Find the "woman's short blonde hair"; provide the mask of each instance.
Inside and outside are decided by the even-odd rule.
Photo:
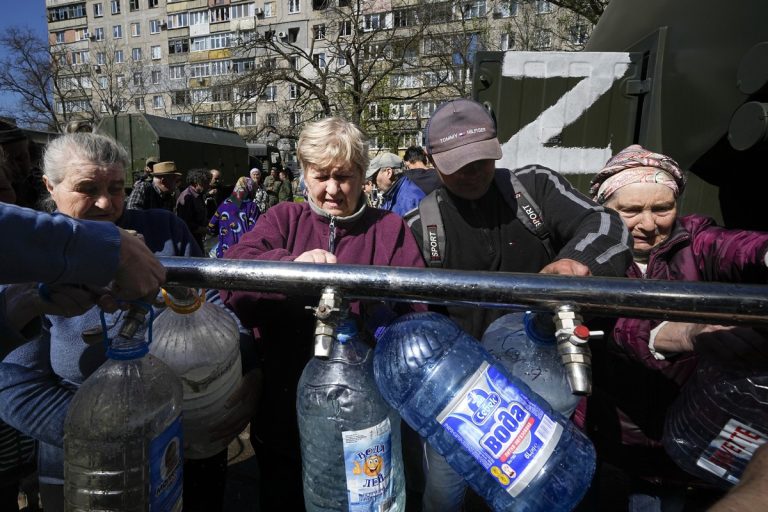
[[[349,162],[356,171],[363,175],[369,164],[368,147],[366,141],[367,137],[357,125],[339,117],[330,117],[306,125],[299,138],[297,150],[297,157],[302,167],[305,171],[311,166],[326,168],[336,164]]]

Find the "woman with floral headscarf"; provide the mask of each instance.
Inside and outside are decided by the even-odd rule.
[[[683,384],[695,372],[698,356],[735,360],[742,349],[747,353],[768,353],[768,346],[761,335],[752,329],[644,319],[619,318],[612,332],[613,343],[595,347],[594,375],[595,393],[588,403],[590,408],[580,407],[574,419],[587,428],[603,461],[620,468],[630,480],[629,510],[683,510],[669,507],[671,502],[690,505],[691,495],[684,488],[702,483],[679,470],[664,452],[660,444],[665,414]],[[712,219],[698,215],[678,216],[678,202],[686,184],[686,177],[675,160],[633,144],[611,158],[592,180],[590,191],[597,202],[618,212],[628,228],[633,241],[634,262],[626,272],[629,277],[643,279],[768,283],[768,233],[720,228]]]
[[[243,235],[253,228],[260,213],[259,208],[250,195],[248,183],[249,178],[240,177],[237,182],[230,197],[224,200],[208,223],[208,230],[211,235],[218,234],[219,241],[216,247],[216,257],[221,259],[226,250],[237,243]]]

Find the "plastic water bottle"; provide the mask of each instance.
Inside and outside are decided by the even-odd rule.
[[[501,317],[491,323],[484,334],[481,342],[484,348],[498,359],[510,373],[522,381],[549,403],[551,407],[566,417],[570,417],[582,397],[572,394],[557,347],[557,343],[554,333],[554,324],[551,320],[551,315],[537,314],[529,312],[515,312]]]
[[[242,374],[238,326],[232,317],[220,307],[206,301],[192,290],[183,289],[176,292],[172,300],[164,290],[164,296],[169,307],[154,322],[154,340],[150,347],[150,353],[162,360],[181,378],[183,389],[183,421],[184,435],[187,446],[185,457],[192,459],[208,458],[226,449],[231,439],[226,439],[215,442],[209,441],[208,428],[225,414],[224,405],[227,398],[240,385]]]
[[[727,488],[737,483],[756,449],[768,440],[768,372],[765,368],[757,369],[730,368],[702,360],[696,373],[685,385],[682,392],[667,413],[663,438],[663,444],[670,457],[684,470],[715,485]]]
[[[435,313],[418,313],[401,317],[384,332],[376,347],[374,363],[375,379],[386,401],[398,410],[405,421],[427,440],[494,510],[514,510],[518,512],[571,511],[583,496],[590,483],[595,467],[595,453],[591,442],[568,421],[505,369],[475,340],[447,318]]]
[[[382,398],[373,379],[372,350],[358,340],[356,325],[349,319],[336,329],[337,340],[333,343],[328,359],[313,358],[304,369],[298,385],[297,410],[301,447],[305,506],[307,511],[393,512],[405,509],[405,490],[400,440],[400,417]]]
[[[181,416],[182,389],[179,380],[163,362],[149,354],[142,327],[135,329],[143,320],[143,311],[132,310],[107,351],[108,360],[83,382],[70,404],[65,422],[64,447],[64,480],[65,510],[70,511],[180,511],[182,507],[183,447]]]

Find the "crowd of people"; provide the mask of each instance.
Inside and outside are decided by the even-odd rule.
[[[8,206],[30,192],[30,175],[0,152],[0,228],[9,248],[0,257],[0,337],[3,359],[0,368],[0,508],[7,509],[18,491],[19,477],[36,464],[45,510],[63,510],[63,421],[77,387],[106,360],[102,346],[84,343],[81,334],[98,323],[98,309],[105,309],[111,331],[120,325],[119,300],[152,296],[163,283],[166,274],[153,255],[203,256],[207,237],[216,237],[210,256],[220,258],[552,274],[765,284],[768,280],[768,233],[718,227],[711,219],[696,215],[679,216],[677,209],[687,176],[673,158],[635,145],[618,152],[594,177],[589,197],[576,190],[562,175],[536,164],[512,171],[495,166],[502,155],[494,120],[480,103],[463,99],[444,102],[427,122],[425,148],[410,147],[403,156],[383,152],[370,159],[365,134],[353,123],[335,116],[307,124],[296,145],[306,200],[293,202],[297,189],[287,168],[252,169],[225,195],[220,170],[178,169],[175,163],[150,156],[129,197],[125,197],[126,150],[108,137],[89,133],[65,134],[48,145],[39,176],[56,216]],[[605,340],[593,340],[593,396],[583,400],[571,418],[595,443],[599,469],[578,510],[680,511],[691,510],[760,510],[768,501],[765,449],[759,450],[741,485],[718,503],[724,492],[677,468],[661,446],[664,416],[702,359],[715,359],[719,364],[768,363],[768,331],[755,328],[622,318],[592,320],[607,327]],[[295,398],[298,379],[312,352],[315,296],[274,292],[222,290],[207,299],[237,318],[245,357],[243,385],[232,394],[235,412],[210,427],[211,435],[232,436],[250,422],[251,442],[259,465],[261,510],[301,510],[304,506]],[[408,509],[439,512],[485,509],[470,493],[464,480],[436,450],[403,424]],[[184,510],[222,510],[227,451],[207,459],[184,462]],[[374,333],[397,315],[427,309],[427,305],[366,300],[349,304],[365,338],[374,343]],[[476,339],[506,310],[453,305],[437,308]],[[0,145],[24,139],[12,127],[0,132]],[[44,298],[36,283],[47,283]],[[183,175],[187,188],[178,190]]]

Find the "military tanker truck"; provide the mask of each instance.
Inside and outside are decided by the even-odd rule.
[[[546,165],[564,174],[584,192],[592,175],[613,154],[634,142],[675,158],[690,174],[689,186],[682,198],[681,211],[708,214],[731,227],[768,230],[768,218],[760,206],[763,198],[762,165],[768,152],[768,7],[766,0],[746,0],[730,3],[719,0],[612,0],[597,24],[583,52],[479,52],[476,57],[473,90],[474,98],[487,105],[495,117],[505,156],[500,164],[511,169],[532,163]]]
[[[225,186],[233,186],[239,176],[247,175],[249,170],[249,153],[247,145],[240,135],[233,131],[217,128],[213,128],[177,120],[144,114],[121,114],[102,118],[94,131],[107,135],[117,140],[128,150],[130,161],[129,169],[126,169],[126,187],[132,187],[135,176],[143,171],[147,157],[156,156],[162,161],[172,160],[182,172],[197,168],[219,169],[222,173],[222,181]]]

